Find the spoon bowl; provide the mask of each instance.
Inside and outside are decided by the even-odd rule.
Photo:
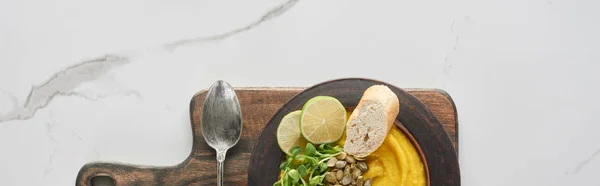
[[[227,150],[236,145],[241,137],[242,127],[242,117],[241,108],[236,93],[229,83],[220,80],[213,83],[208,91],[204,102],[201,121],[202,135],[208,145],[216,150],[217,168],[217,185],[219,186],[223,185],[223,167]]]

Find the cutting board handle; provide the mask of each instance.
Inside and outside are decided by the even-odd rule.
[[[176,166],[170,167],[148,167],[118,163],[90,163],[82,167],[77,177],[76,186],[92,186],[92,180],[97,177],[107,176],[114,180],[115,185],[172,185],[170,184],[179,185],[187,182],[184,177],[176,176],[172,177],[168,176],[178,172]]]

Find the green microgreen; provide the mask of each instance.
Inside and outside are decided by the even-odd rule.
[[[280,164],[279,168],[282,172],[281,178],[272,185],[275,186],[323,186],[324,174],[327,170],[327,166],[326,161],[343,152],[343,148],[338,146],[333,146],[330,144],[322,144],[317,147],[310,143],[307,143],[303,154],[301,148],[297,146],[291,149],[291,155],[286,155],[285,160]]]

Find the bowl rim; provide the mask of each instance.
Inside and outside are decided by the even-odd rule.
[[[348,78],[342,78],[334,79],[315,84],[304,89],[286,101],[273,115],[269,120],[258,137],[251,154],[248,168],[251,169],[254,162],[260,154],[265,154],[267,151],[259,152],[257,146],[259,146],[261,140],[267,135],[272,135],[270,134],[266,134],[266,129],[270,127],[278,115],[287,113],[293,110],[286,106],[300,98],[299,97],[308,91],[312,91],[321,86],[333,83],[338,83],[346,81],[351,81],[368,84],[382,84],[391,88],[396,95],[400,97],[397,92],[404,94],[408,100],[416,104],[417,109],[422,109],[418,112],[425,112],[419,114],[424,114],[429,124],[435,124],[439,125],[438,128],[443,128],[437,117],[431,112],[432,111],[413,95],[402,89],[392,84],[377,80],[368,78],[362,78],[352,77]],[[426,185],[428,186],[432,184],[431,166],[433,162],[428,161],[428,156],[437,156],[435,155],[426,155],[419,143],[420,142],[402,122],[399,113],[395,120],[395,125],[400,128],[403,132],[410,140],[419,153],[421,160],[426,171]],[[450,185],[460,185],[460,168],[458,162],[458,157],[454,147],[450,145],[452,150],[452,154],[455,159],[449,161],[456,161],[456,163],[449,166],[453,169],[455,181],[449,180],[443,180]],[[249,185],[254,184],[254,173],[249,170],[248,181]],[[448,138],[439,140],[447,140],[451,144],[450,139],[444,130],[442,136]],[[281,157],[284,157],[283,152],[275,152],[277,153],[281,153]],[[441,159],[441,164],[448,160]],[[442,180],[437,181],[442,183]]]
[[[411,143],[418,153],[422,164],[423,164],[424,169],[425,173],[426,186],[430,186],[431,181],[430,180],[429,166],[428,165],[427,160],[425,157],[425,155],[422,150],[420,146],[417,142],[417,141],[409,131],[404,127],[400,121],[396,120],[394,122],[395,126],[399,128],[407,137],[410,141]]]

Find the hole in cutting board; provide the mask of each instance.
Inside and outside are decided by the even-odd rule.
[[[94,186],[116,186],[115,181],[112,177],[108,176],[96,176],[91,179],[91,185]]]

